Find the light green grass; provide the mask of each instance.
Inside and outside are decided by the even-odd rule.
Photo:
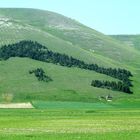
[[[114,35],[110,36],[118,40],[122,43],[123,41],[123,43],[128,45],[132,47],[134,47],[139,50],[140,50],[140,35]]]
[[[122,97],[127,97],[128,95],[120,92],[97,88],[91,86],[91,82],[93,79],[108,80],[117,80],[103,74],[99,74],[93,71],[84,70],[77,68],[71,68],[63,67],[58,65],[54,65],[54,64],[37,61],[26,58],[10,58],[9,60],[0,62],[0,98],[2,102],[2,95],[8,93],[9,93],[13,95],[13,101],[22,101],[43,100],[48,100],[69,101],[79,101],[92,102],[96,102],[98,101],[98,97],[102,95],[103,96],[110,94],[114,97],[114,99]],[[45,71],[47,75],[51,77],[54,80],[48,83],[38,81],[34,75],[30,75],[28,71],[36,68],[40,68],[41,67]]]
[[[47,110],[25,109],[20,110],[18,109],[8,110],[10,109],[0,109],[0,139],[5,140],[20,140],[18,139],[27,140],[46,140],[44,139],[53,140],[71,140],[76,139],[85,140],[111,140],[109,139],[118,140],[131,140],[131,139],[135,140],[139,140],[140,136],[140,111],[135,109],[131,110],[99,110],[91,110],[93,111],[87,110]]]

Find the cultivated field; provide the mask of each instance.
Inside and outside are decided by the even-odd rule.
[[[74,103],[68,104],[66,109],[62,108],[62,104],[56,109],[54,109],[57,104],[53,102],[51,107],[51,102],[48,103],[44,104],[44,108],[46,104],[48,105],[48,109],[5,109],[0,109],[0,139],[3,140],[57,140],[78,140],[76,139],[83,140],[122,140],[140,140],[140,111],[138,108],[132,109],[128,108],[123,109],[106,107],[106,109],[101,109],[103,108],[103,104],[99,107],[99,104],[94,105],[99,108],[94,107],[93,103],[93,108],[91,108],[91,104],[86,104],[84,110],[80,103],[79,105],[79,109],[73,109],[76,104],[78,107],[78,103]],[[39,105],[39,102],[35,103],[33,104]],[[67,106],[66,105],[66,101],[63,105]]]

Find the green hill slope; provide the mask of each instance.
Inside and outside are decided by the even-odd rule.
[[[114,35],[110,36],[128,45],[132,47],[134,47],[139,50],[140,50],[140,35]]]
[[[101,95],[108,95],[109,93],[117,97],[118,96],[126,96],[126,94],[124,93],[109,90],[96,88],[90,86],[92,80],[94,79],[98,79],[105,80],[103,79],[113,80],[113,78],[111,78],[102,74],[98,74],[98,73],[86,70],[82,70],[77,68],[69,68],[56,65],[48,63],[37,61],[25,58],[12,58],[8,60],[0,62],[0,71],[1,75],[0,82],[1,80],[0,92],[1,94],[10,93],[8,94],[13,94],[14,98],[15,101],[22,100],[29,100],[33,99],[38,100],[38,99],[45,100],[63,100],[70,101],[68,100],[75,101],[90,101],[90,102],[94,101]],[[39,81],[34,76],[29,74],[29,70],[30,70],[40,67],[44,69],[45,71],[53,80],[52,82],[47,83]]]
[[[131,61],[135,60],[134,62],[137,66],[137,62],[135,62],[139,57],[139,53],[134,49],[130,47],[126,48],[125,46],[113,39],[98,32],[79,23],[75,21],[58,14],[52,12],[39,10],[29,9],[0,9],[0,13],[1,17],[2,17],[6,20],[7,24],[3,25],[0,26],[5,26],[7,30],[10,29],[19,30],[15,32],[17,38],[23,39],[23,36],[29,39],[29,38],[37,40],[41,38],[40,42],[41,44],[41,41],[47,44],[47,43],[55,43],[54,39],[58,39],[61,44],[50,44],[50,48],[48,49],[54,49],[57,51],[59,51],[55,49],[61,48],[59,50],[60,52],[64,51],[61,47],[62,44],[67,44],[73,46],[75,49],[82,50],[86,53],[92,54],[94,58],[99,59],[108,59],[111,61],[115,61],[123,63],[128,63]],[[17,32],[19,32],[21,31],[25,32],[25,36],[21,32],[21,36],[17,37]],[[38,38],[38,32],[42,35]],[[41,36],[49,37],[44,39],[43,40],[44,37]],[[52,40],[50,42],[50,38],[54,41],[52,42]],[[131,58],[129,57],[131,54]],[[34,32],[37,31],[37,33]]]
[[[140,52],[126,44],[123,44],[119,41],[111,37],[109,37],[92,29],[87,27],[76,21],[58,14],[52,12],[32,9],[10,9],[0,9],[0,45],[10,44],[22,40],[31,40],[36,41],[48,47],[48,49],[56,52],[63,53],[73,57],[84,61],[88,63],[96,63],[101,66],[108,67],[112,67],[119,68],[117,67],[125,68],[131,71],[134,75],[133,80],[134,80],[133,85],[134,85],[133,90],[135,94],[130,97],[136,98],[140,96],[139,93],[140,89],[139,87],[140,81],[138,77],[140,76],[140,62],[139,64],[140,56]],[[14,95],[14,100],[30,100],[34,99],[49,100],[62,100],[91,101],[96,100],[99,96],[104,95],[110,94],[117,98],[124,97],[128,97],[128,95],[118,92],[104,89],[100,89],[90,86],[91,80],[95,79],[110,80],[116,80],[110,77],[100,74],[86,70],[82,70],[77,68],[68,68],[52,64],[37,61],[25,58],[12,58],[8,60],[0,62],[0,72],[1,76],[0,81],[1,84],[0,89],[0,94],[10,93]],[[51,74],[51,77],[55,79],[54,81],[46,84],[38,82],[36,79],[28,74],[28,70],[31,68],[35,68],[37,67],[43,67],[47,73]],[[2,101],[2,95],[1,98]]]

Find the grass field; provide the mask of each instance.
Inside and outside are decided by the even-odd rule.
[[[57,140],[55,139],[62,140],[74,140],[78,139],[83,140],[131,140],[139,140],[140,136],[140,112],[139,108],[131,109],[108,108],[108,109],[99,108],[93,105],[93,108],[87,106],[83,109],[79,107],[79,109],[74,109],[71,104],[71,107],[64,109],[60,108],[54,109],[51,108],[47,109],[0,109],[0,140],[20,140],[18,139],[26,140]]]

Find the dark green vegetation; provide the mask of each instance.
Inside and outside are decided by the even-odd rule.
[[[111,81],[113,82],[107,81],[93,80],[92,79],[91,86],[92,86],[100,88],[105,88],[113,90],[120,91],[127,93],[132,93],[132,91],[130,91],[129,85],[119,81],[120,82]],[[131,87],[131,83],[129,83],[130,85]]]
[[[38,68],[34,70],[30,70],[29,73],[29,74],[33,74],[34,72],[34,74],[37,78],[40,82],[41,81],[48,82],[53,80],[48,76],[47,76],[42,68]]]
[[[69,57],[68,55],[57,53],[50,51],[44,46],[36,42],[28,41],[20,41],[19,43],[11,44],[2,46],[0,49],[0,58],[6,60],[11,57],[28,57],[37,60],[50,63],[56,64],[60,64],[61,66],[72,67],[78,67],[78,68],[90,70],[95,71],[99,73],[105,74],[123,81],[123,83],[121,83],[122,88],[120,88],[120,82],[119,84],[119,88],[117,88],[117,85],[111,89],[118,89],[118,91],[122,91],[127,93],[131,93],[129,86],[132,86],[130,79],[129,81],[129,76],[132,76],[131,72],[124,69],[116,69],[100,67],[96,64],[87,64],[83,61],[81,61],[72,57]],[[42,80],[44,81],[51,80],[50,78],[45,76],[43,70],[38,69],[34,71],[30,71],[30,73],[34,72],[36,77],[38,77],[38,80]],[[104,86],[101,84],[101,86],[96,86],[94,83],[93,86],[98,87]],[[107,87],[110,85],[103,85],[106,86]]]

